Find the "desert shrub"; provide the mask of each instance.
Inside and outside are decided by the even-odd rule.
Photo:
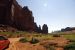
[[[34,35],[34,37],[39,37],[39,35]]]
[[[75,42],[75,40],[71,39],[69,39],[69,42]]]
[[[54,34],[53,37],[60,37],[60,35],[58,34]]]
[[[45,45],[44,47],[48,50],[55,50],[55,47],[50,45]]]
[[[34,38],[32,38],[30,42],[31,44],[35,44],[39,42],[39,40]]]
[[[27,42],[29,41],[25,38],[21,38],[19,41],[23,43]]]
[[[72,43],[64,47],[64,50],[75,50],[75,43]]]
[[[50,46],[49,49],[50,50],[55,50],[55,47],[54,46]]]

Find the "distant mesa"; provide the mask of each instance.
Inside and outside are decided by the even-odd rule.
[[[75,33],[75,27],[67,27],[65,28],[60,29],[62,30],[58,30],[51,33],[61,33],[59,32],[68,33]]]
[[[37,32],[36,29],[37,29],[37,25],[35,24],[33,14],[32,16],[32,11],[29,10],[27,6],[25,6],[22,8],[18,3],[16,0],[6,0],[8,1],[4,0],[0,0],[0,24],[4,25],[8,25],[19,30],[33,32],[33,31]],[[40,27],[39,28],[40,30]],[[48,33],[48,32],[47,31],[47,33]]]
[[[61,32],[71,31],[75,31],[75,27],[68,27],[61,29]]]

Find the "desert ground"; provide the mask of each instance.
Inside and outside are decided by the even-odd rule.
[[[29,42],[23,43],[18,42],[20,38],[9,38],[10,42],[9,48],[5,50],[50,50],[43,46],[51,45],[55,45],[55,50],[65,50],[62,48],[70,42],[66,39],[62,37],[54,37],[54,39],[50,40],[43,40],[36,44],[30,44]]]

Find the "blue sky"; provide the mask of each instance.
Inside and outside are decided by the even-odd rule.
[[[17,0],[19,4],[23,7],[24,6],[28,6],[29,8],[33,13],[33,14],[35,21],[37,24],[42,26],[43,24],[47,24],[49,28],[49,32],[51,32],[55,30],[60,30],[61,28],[70,27],[75,27],[75,22],[74,24],[75,18],[75,0]]]

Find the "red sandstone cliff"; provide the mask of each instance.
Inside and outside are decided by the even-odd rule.
[[[22,8],[17,2],[16,0],[6,0],[8,1],[4,0],[0,0],[0,24],[8,25],[18,28],[19,30],[30,31],[34,31],[34,27],[35,29],[34,24],[34,18],[31,11],[27,8],[29,7],[26,7]]]

